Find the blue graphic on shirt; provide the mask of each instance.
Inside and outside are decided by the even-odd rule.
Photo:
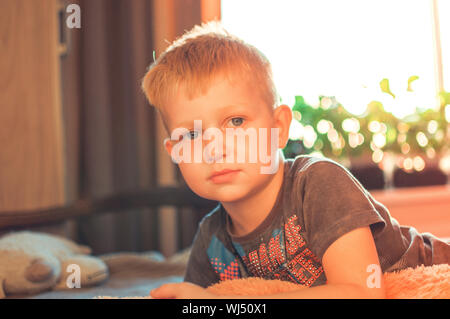
[[[237,257],[225,247],[223,243],[214,235],[213,235],[209,246],[207,252],[210,262],[213,268],[219,275],[221,280],[225,280],[241,278],[240,270],[238,264]]]

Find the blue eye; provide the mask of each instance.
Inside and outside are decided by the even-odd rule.
[[[233,118],[229,121],[231,122],[233,126],[239,126],[243,124],[244,120],[242,117],[236,117],[234,118]]]
[[[190,139],[194,139],[198,137],[198,132],[196,131],[191,131],[187,133],[186,132],[185,136]]]

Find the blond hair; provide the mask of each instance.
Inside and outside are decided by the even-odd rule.
[[[182,85],[185,90],[186,95],[190,99],[201,93],[205,93],[214,77],[218,75],[225,75],[230,79],[234,79],[239,76],[251,81],[254,87],[258,87],[264,101],[273,108],[278,103],[279,99],[273,80],[271,66],[267,58],[255,47],[228,33],[219,22],[214,21],[195,27],[173,42],[150,66],[142,82],[142,88],[150,104],[163,112],[163,107],[166,102]]]

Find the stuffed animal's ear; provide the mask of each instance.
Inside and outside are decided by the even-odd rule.
[[[35,258],[37,259],[32,260],[30,264],[27,268],[25,272],[25,278],[29,281],[35,283],[39,283],[47,281],[52,278],[53,275],[54,277],[55,271],[50,263],[40,258]]]
[[[82,245],[78,245],[79,251],[80,254],[89,255],[90,255],[92,251],[90,247]]]
[[[6,296],[3,288],[4,282],[4,278],[0,278],[0,299],[5,298]]]

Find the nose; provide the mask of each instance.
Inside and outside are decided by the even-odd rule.
[[[53,268],[50,264],[39,258],[32,260],[31,264],[28,267],[25,272],[25,277],[28,281],[36,283],[42,282],[48,280],[53,274]]]
[[[204,148],[205,158],[206,162],[209,163],[213,163],[217,162],[222,161],[226,158],[226,152],[222,144],[217,147],[214,146],[216,145],[206,145],[207,149]]]
[[[204,134],[204,138],[202,140],[202,152],[203,160],[207,163],[223,162],[227,155],[227,147],[225,141],[225,137],[224,132],[219,129],[215,127],[211,127],[206,130]]]

